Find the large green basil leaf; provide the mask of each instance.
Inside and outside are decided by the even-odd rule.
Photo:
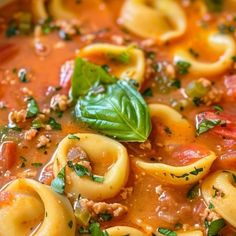
[[[141,142],[147,139],[151,130],[151,122],[148,108],[143,98],[133,85],[128,82],[123,80],[120,80],[115,83],[106,87],[106,92],[98,94],[90,93],[86,96],[80,99],[77,103],[75,110],[76,117],[80,120],[88,124],[92,128],[104,134],[122,141],[136,141]]]
[[[76,58],[75,63],[74,72],[72,78],[72,97],[74,100],[78,98],[80,96],[86,95],[90,88],[92,88],[96,83],[100,83],[107,84],[116,82],[116,78],[108,73],[100,66],[91,63],[80,58]]]

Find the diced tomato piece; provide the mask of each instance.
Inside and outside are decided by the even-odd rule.
[[[6,191],[2,191],[1,193],[0,191],[0,207],[4,206],[5,205],[10,205],[12,203],[13,197],[13,196],[10,192]]]
[[[61,66],[60,75],[60,86],[66,90],[68,92],[71,86],[71,79],[73,74],[74,68],[74,62],[73,60],[69,60],[67,61]]]
[[[228,152],[222,155],[218,158],[216,160],[214,164],[214,166],[218,169],[225,169],[223,170],[230,169],[235,170],[236,168],[236,151],[230,151],[232,152]]]
[[[227,90],[227,95],[231,96],[236,99],[236,74],[232,75],[226,76],[225,77],[224,83]]]
[[[15,44],[5,43],[7,44],[4,44],[0,45],[0,62],[3,61],[9,57],[13,56],[16,52],[17,54],[18,48]]]
[[[227,138],[236,139],[236,117],[231,116],[233,115],[223,114],[225,113],[217,114],[212,111],[208,111],[198,114],[196,117],[196,122],[200,123],[201,121],[205,119],[210,120],[221,120],[222,125],[218,125],[215,127],[208,131]]]
[[[15,142],[11,141],[6,141],[8,142],[3,142],[0,147],[0,166],[3,171],[4,171],[8,170],[12,168],[16,162],[17,156],[17,144]]]
[[[175,149],[173,153],[172,152],[172,157],[177,161],[179,165],[187,165],[193,163],[202,158],[208,155],[209,155],[209,150],[203,146],[201,145],[193,144],[189,144],[187,145],[182,145]]]

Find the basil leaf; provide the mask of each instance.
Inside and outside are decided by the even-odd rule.
[[[168,236],[177,236],[177,233],[168,229],[164,228],[158,228],[158,232],[163,235]]]
[[[107,86],[106,91],[103,93],[97,95],[89,94],[80,100],[78,102],[75,108],[75,113],[77,118],[82,121],[88,124],[92,128],[104,134],[112,137],[122,141],[136,141],[141,142],[145,141],[148,137],[150,133],[151,129],[151,123],[149,111],[147,106],[143,98],[137,90],[125,80],[119,80],[114,84]]]
[[[51,186],[54,191],[58,193],[62,194],[64,193],[65,185],[65,171],[66,167],[63,167],[58,174],[56,178],[52,181]]]
[[[220,124],[221,124],[222,121],[218,119],[214,120],[203,119],[199,124],[198,123],[196,128],[197,130],[197,135],[199,135],[206,132],[211,129]]]
[[[225,227],[226,224],[223,218],[221,218],[216,220],[215,220],[210,223],[208,227],[208,236],[217,236],[219,231],[224,227]]]
[[[35,162],[30,164],[32,165],[30,166],[33,166],[37,168],[41,167],[43,164],[44,163],[39,162]]]
[[[37,103],[35,99],[33,97],[29,97],[27,100],[27,113],[26,117],[29,118],[35,117],[39,112],[39,108]]]
[[[47,123],[48,124],[49,124],[52,129],[55,130],[61,130],[61,124],[56,122],[56,120],[54,118],[50,117],[49,118],[49,119]]]
[[[102,67],[91,63],[84,60],[78,57],[75,61],[75,67],[74,72],[72,78],[72,98],[76,100],[79,96],[86,95],[90,88],[95,84],[101,82],[105,84],[114,83],[116,80],[116,78],[107,73]]]
[[[180,75],[184,75],[188,73],[189,71],[189,67],[190,69],[191,65],[189,62],[183,61],[179,61],[176,63],[177,73]]]

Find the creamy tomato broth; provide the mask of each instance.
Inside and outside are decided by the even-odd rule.
[[[30,212],[34,209],[22,209],[17,204],[22,191],[36,191],[32,203],[46,204],[45,194],[53,201],[60,197],[65,218],[60,234],[53,229],[43,229],[44,224],[54,225],[58,218],[47,218],[47,207],[37,215],[25,219],[26,225],[17,229],[20,235],[159,235],[236,235],[236,212],[232,200],[236,192],[236,110],[235,106],[236,92],[235,58],[236,53],[234,1],[143,1],[87,0],[53,1],[43,2],[21,0],[3,6],[0,11],[0,171],[0,218],[9,226],[14,225],[5,213],[15,210]],[[140,8],[151,24],[146,29],[137,21],[135,13]],[[110,170],[114,175],[107,190],[103,190]],[[13,236],[15,231],[8,231],[0,225],[0,235]],[[151,18],[153,10],[160,17],[158,26],[152,25],[156,22]],[[110,97],[100,98],[109,90]],[[104,126],[108,118],[112,126]],[[126,226],[130,228],[112,228],[116,226]],[[155,27],[160,27],[160,32],[155,33]],[[109,106],[111,100],[118,106]],[[166,34],[172,31],[176,33],[172,36]],[[99,45],[95,48],[87,49],[92,45]],[[123,163],[116,168],[119,159]],[[173,20],[175,12],[179,19]],[[108,49],[100,45],[109,45]],[[100,123],[91,123],[99,119]],[[41,6],[45,10],[40,13]],[[28,179],[37,180],[32,183]]]

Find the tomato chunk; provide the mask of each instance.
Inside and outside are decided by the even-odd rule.
[[[226,138],[236,139],[236,117],[231,116],[233,115],[223,114],[225,113],[217,114],[216,112],[212,111],[209,111],[198,114],[196,117],[196,122],[200,123],[201,121],[205,119],[210,120],[220,120],[222,125],[218,125],[211,129],[208,129],[210,130],[208,131]]]
[[[217,169],[224,169],[222,170],[230,169],[235,170],[236,166],[236,151],[233,151],[225,153],[218,158],[217,159],[214,164]]]
[[[172,152],[172,156],[179,165],[187,165],[193,163],[206,156],[209,155],[209,150],[203,146],[201,145],[193,144],[189,144],[187,145],[182,145],[175,149],[173,153]]]
[[[11,169],[14,165],[16,163],[17,155],[17,144],[15,142],[11,141],[6,141],[8,142],[3,142],[0,146],[0,164],[1,170],[5,171]]]
[[[3,61],[8,58],[12,56],[16,53],[17,53],[18,49],[18,47],[16,45],[8,43],[0,45],[0,62]]]

